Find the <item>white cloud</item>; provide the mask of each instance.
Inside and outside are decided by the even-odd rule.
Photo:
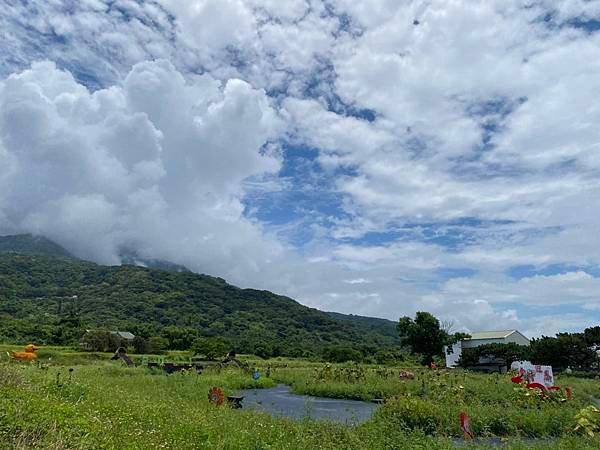
[[[214,272],[235,273],[228,268],[232,257],[237,259],[239,273],[256,264],[245,257],[247,242],[254,242],[256,253],[264,258],[280,249],[279,244],[263,235],[258,226],[243,218],[240,199],[243,194],[242,182],[246,177],[278,171],[279,157],[259,152],[261,146],[278,132],[281,123],[264,94],[240,80],[231,80],[223,87],[207,76],[189,84],[167,61],[137,64],[125,79],[124,85],[90,93],[66,72],[58,70],[52,63],[37,63],[29,70],[11,76],[0,83],[0,123],[3,157],[13,159],[13,169],[0,179],[4,230],[28,231],[43,234],[56,239],[78,255],[107,263],[118,263],[118,251],[125,246],[135,246],[143,254],[156,254],[201,270],[211,267]],[[221,245],[227,252],[217,251]]]
[[[362,284],[369,283],[370,281],[363,278],[359,278],[355,279],[345,280],[343,281],[349,284]]]
[[[176,20],[180,27],[182,35],[189,45],[202,53],[221,51],[229,46],[245,46],[251,44],[257,37],[255,33],[255,17],[244,1],[240,0],[200,0],[190,1],[162,0],[162,2],[169,10],[175,14]]]
[[[7,30],[0,70],[4,79],[0,86],[0,232],[43,232],[85,257],[114,264],[119,246],[134,246],[143,254],[167,259],[247,285],[279,291],[321,308],[392,318],[428,309],[466,329],[517,327],[533,335],[596,323],[598,279],[573,267],[561,275],[512,279],[504,273],[514,265],[600,266],[600,200],[598,110],[593,101],[600,87],[600,33],[587,31],[579,22],[600,19],[599,3],[580,0],[534,2],[434,0],[428,1],[209,0],[144,2],[89,0],[81,2],[31,2],[31,9],[18,2],[0,10],[0,26]],[[301,172],[278,179],[278,170],[289,163],[275,139],[285,135],[295,146],[315,148],[321,171]],[[250,190],[268,200],[271,193],[286,193],[284,207],[305,214],[279,226],[261,222],[260,206],[243,204]],[[310,204],[296,205],[298,192],[327,189],[340,200],[339,215]],[[310,229],[313,239],[294,250],[283,238],[297,228]],[[527,315],[543,305],[572,308],[561,324],[559,314]],[[401,236],[376,243],[360,242],[366,235],[392,231]],[[61,71],[50,63],[29,64],[43,57],[56,61]],[[459,241],[457,246],[444,245],[444,239]]]

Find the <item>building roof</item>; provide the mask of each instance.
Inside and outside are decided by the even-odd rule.
[[[117,334],[120,337],[127,340],[133,340],[135,337],[136,336],[131,333],[126,331],[118,331],[113,333]]]
[[[522,335],[525,339],[526,337],[516,330],[502,330],[500,331],[487,331],[471,333],[471,338],[466,340],[471,340],[494,339],[500,339],[505,338],[509,336],[514,333],[518,333]]]
[[[123,339],[129,340],[133,340],[136,336],[130,332],[124,331],[106,331],[114,335],[116,335]],[[102,330],[86,329],[86,333],[89,333],[97,331],[105,331],[107,330]]]

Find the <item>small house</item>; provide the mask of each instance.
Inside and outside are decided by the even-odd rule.
[[[514,343],[518,345],[530,345],[530,340],[517,330],[504,330],[502,331],[488,331],[471,333],[471,337],[458,342],[451,347],[444,347],[447,367],[456,367],[463,349],[468,348],[473,348],[488,344],[503,344]]]
[[[136,336],[131,333],[126,331],[111,331],[111,334],[115,335],[131,344],[135,337]]]
[[[81,349],[88,351],[104,351],[111,346],[110,342],[113,341],[112,336],[116,337],[119,342],[118,345],[128,346],[133,344],[133,340],[135,339],[135,335],[130,332],[126,331],[96,330],[92,330],[88,329],[82,337],[79,344]]]

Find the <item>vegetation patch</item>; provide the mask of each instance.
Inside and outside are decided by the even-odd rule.
[[[503,439],[513,448],[536,446],[540,448],[598,448],[600,436],[578,426],[590,405],[590,395],[600,396],[600,386],[591,380],[558,376],[557,383],[573,387],[573,398],[566,401],[533,397],[523,403],[521,387],[512,383],[508,375],[483,375],[460,370],[453,371],[424,369],[417,366],[383,366],[364,364],[322,364],[300,359],[254,359],[241,356],[250,367],[258,368],[262,375],[258,380],[253,379],[251,372],[233,367],[221,368],[216,365],[200,374],[194,371],[180,372],[169,375],[142,367],[128,368],[109,360],[109,354],[99,354],[95,360],[80,360],[81,364],[67,365],[53,361],[78,361],[78,354],[67,349],[54,348],[48,350],[53,360],[37,363],[0,363],[0,448],[95,448],[118,449],[169,448],[177,449],[216,448],[279,448],[294,449],[317,448],[452,448],[463,438],[458,417],[462,411],[469,415],[476,446],[485,448],[490,439]],[[291,385],[295,392],[335,398],[370,400],[380,398],[386,400],[369,421],[354,427],[310,420],[296,421],[247,410],[235,410],[225,404],[219,407],[208,402],[208,391],[216,385],[228,396],[241,389],[272,387],[281,383]],[[413,380],[401,377],[407,370],[414,374]],[[130,355],[139,364],[142,356]]]

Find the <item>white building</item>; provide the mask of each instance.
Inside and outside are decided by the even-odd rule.
[[[505,330],[503,331],[490,331],[471,333],[471,338],[465,339],[454,344],[450,350],[446,346],[444,350],[446,358],[446,367],[456,367],[463,348],[472,348],[487,344],[495,344],[493,343],[503,344],[514,343],[520,345],[530,345],[530,340],[517,330]]]

